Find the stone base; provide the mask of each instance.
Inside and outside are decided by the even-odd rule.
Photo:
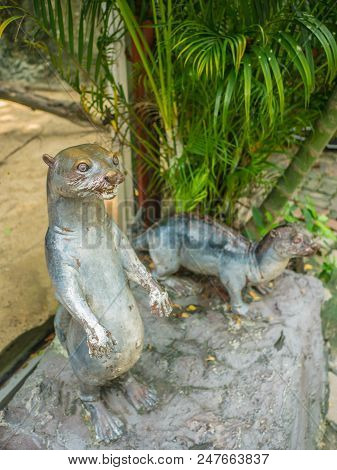
[[[96,443],[93,431],[77,394],[77,383],[64,352],[57,342],[48,350],[35,371],[3,412],[0,424],[0,448],[7,449],[259,449],[310,449],[316,447],[321,436],[322,422],[327,394],[327,370],[321,328],[320,311],[324,293],[321,283],[315,278],[287,272],[276,282],[274,293],[253,304],[248,318],[242,318],[225,314],[215,309],[167,320],[151,317],[145,295],[139,288],[134,292],[142,308],[146,335],[144,352],[134,371],[140,380],[151,383],[156,387],[160,400],[158,407],[148,414],[138,414],[117,389],[109,404],[112,411],[126,423],[126,434],[119,440],[107,446]]]

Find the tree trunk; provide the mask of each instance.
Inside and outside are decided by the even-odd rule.
[[[87,126],[93,124],[101,129],[105,128],[101,123],[93,122],[90,116],[88,116],[78,103],[67,101],[57,100],[51,99],[41,95],[33,94],[29,88],[16,86],[8,86],[5,84],[0,82],[0,99],[11,101],[27,106],[36,111],[36,109],[50,113],[69,120],[81,126]]]
[[[278,216],[287,202],[300,187],[304,179],[320,156],[328,143],[335,134],[337,130],[337,86],[333,91],[331,95],[324,111],[314,127],[314,131],[295,155],[293,159],[273,189],[262,204],[259,210],[264,218],[266,213],[270,213],[274,218]],[[251,219],[246,228],[250,234],[256,234],[256,227],[254,221]]]

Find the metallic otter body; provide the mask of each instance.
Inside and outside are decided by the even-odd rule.
[[[56,296],[61,305],[55,319],[56,332],[68,352],[71,364],[80,384],[80,396],[90,414],[98,439],[108,442],[117,438],[122,434],[123,423],[107,409],[101,397],[101,387],[109,385],[113,379],[119,378],[118,382],[127,397],[137,409],[150,409],[156,402],[155,392],[134,379],[130,374],[126,374],[139,358],[143,345],[143,325],[138,308],[129,285],[130,279],[144,287],[149,293],[152,312],[159,316],[169,315],[171,309],[167,295],[152,278],[137,257],[127,239],[105,211],[103,201],[114,198],[119,184],[124,181],[124,176],[120,170],[118,156],[96,145],[82,145],[63,150],[54,159],[46,154],[43,158],[49,167],[47,188],[48,196],[49,227],[46,237],[46,256],[49,273],[56,291]]]
[[[210,219],[202,219],[193,215],[179,215],[162,221],[150,228],[144,233],[132,241],[135,249],[148,251],[155,265],[154,275],[163,281],[176,272],[182,266],[196,273],[218,276],[229,293],[233,311],[243,315],[247,313],[249,307],[243,302],[241,292],[247,283],[258,285],[274,279],[283,272],[292,257],[312,255],[317,247],[309,233],[297,224],[280,226],[269,233],[258,243],[254,244],[225,225],[221,225]],[[261,290],[265,290],[265,286],[261,286]]]
[[[78,284],[78,288],[83,295],[90,309],[101,325],[111,332],[117,343],[111,357],[90,357],[86,339],[86,333],[83,327],[77,320],[70,317],[69,325],[66,334],[66,346],[76,376],[84,382],[94,385],[105,385],[111,380],[119,376],[129,370],[139,358],[143,344],[143,326],[135,300],[129,286],[123,267],[118,248],[120,235],[118,228],[105,214],[102,208],[83,205],[77,208],[73,205],[69,220],[76,221],[71,223],[64,218],[63,228],[55,227],[50,227],[46,239],[46,251],[49,271],[54,284],[57,288],[57,295],[61,304],[65,305],[63,290],[67,289],[67,295],[72,296],[74,301],[79,293],[73,285],[74,276]],[[83,238],[82,232],[83,228],[78,214],[84,211],[92,211],[95,215],[101,213],[102,219],[102,232],[93,233],[92,241]]]

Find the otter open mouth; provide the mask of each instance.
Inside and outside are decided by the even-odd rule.
[[[310,247],[306,249],[304,253],[305,253],[306,256],[311,256],[315,254],[318,250],[318,248],[316,247]]]
[[[117,196],[118,185],[114,185],[110,188],[104,189],[101,193],[102,196],[104,200],[108,200],[112,199]]]

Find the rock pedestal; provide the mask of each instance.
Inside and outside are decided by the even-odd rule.
[[[140,288],[135,291],[143,313],[146,335],[144,353],[133,371],[139,379],[153,384],[160,398],[158,408],[147,414],[138,414],[117,389],[109,403],[110,409],[126,423],[126,432],[121,439],[106,446],[95,442],[94,434],[77,394],[77,382],[60,345],[56,342],[45,354],[38,367],[3,412],[0,424],[0,448],[9,449],[255,449],[315,449],[320,438],[327,394],[327,370],[321,328],[320,312],[324,293],[321,283],[316,278],[286,272],[276,283],[273,293],[252,304],[247,319],[224,314],[219,307],[170,319],[158,319],[150,316],[146,297]]]

